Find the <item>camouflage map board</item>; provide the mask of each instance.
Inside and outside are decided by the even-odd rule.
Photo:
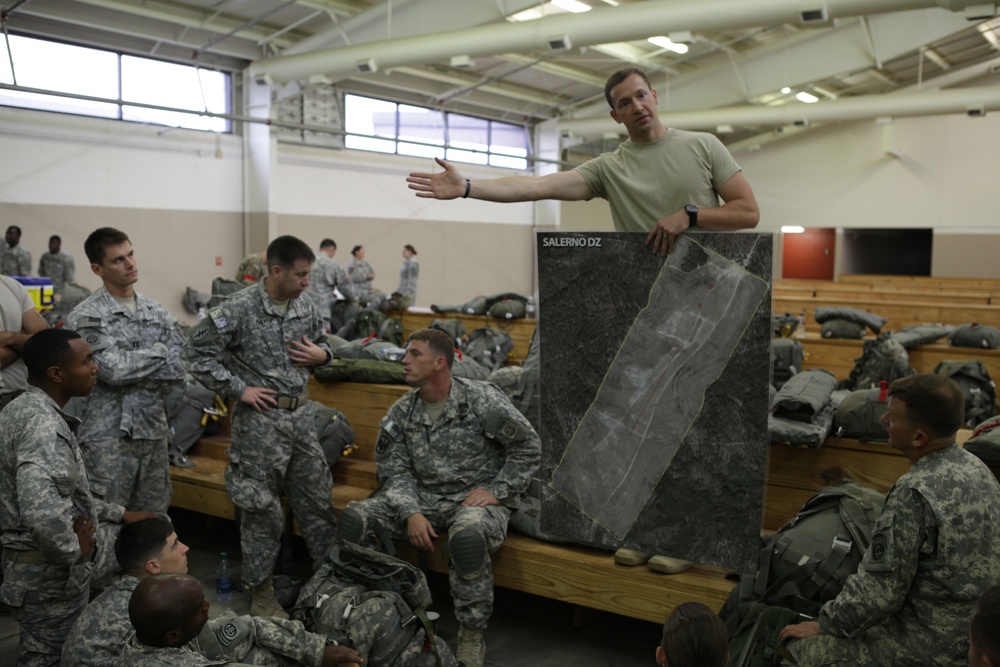
[[[571,541],[613,548],[623,546],[726,567],[744,568],[756,558],[766,465],[772,239],[769,234],[692,233],[682,236],[673,255],[665,259],[655,255],[644,245],[645,234],[603,233],[541,233],[536,236],[539,271],[543,460],[540,478],[544,483],[542,530]]]

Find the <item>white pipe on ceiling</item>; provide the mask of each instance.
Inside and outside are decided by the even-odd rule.
[[[379,70],[445,61],[454,56],[488,56],[512,52],[545,51],[552,38],[568,37],[574,48],[614,42],[639,40],[654,35],[681,30],[702,32],[801,22],[802,10],[824,7],[829,19],[938,7],[953,11],[984,7],[982,0],[818,0],[811,2],[796,0],[703,0],[697,2],[679,2],[675,0],[649,0],[575,14],[559,14],[532,21],[495,23],[460,30],[379,41],[292,55],[281,55],[256,61],[249,67],[251,76],[266,76],[279,84],[321,74],[335,81],[358,73],[358,62],[374,62]]]
[[[811,123],[847,121],[881,117],[901,117],[959,113],[978,115],[982,112],[1000,110],[1000,85],[996,86],[850,97],[810,104],[799,103],[768,107],[744,106],[660,114],[665,126],[683,129],[712,130],[721,125],[764,126],[807,125]],[[578,136],[599,136],[619,129],[610,117],[559,121],[559,130],[567,130]]]

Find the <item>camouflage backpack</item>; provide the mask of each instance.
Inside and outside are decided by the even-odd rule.
[[[340,540],[327,554],[312,577],[303,588],[291,614],[292,618],[304,622],[309,629],[352,647],[364,655],[366,667],[458,667],[451,649],[435,634],[425,609],[432,603],[432,596],[423,573],[415,566],[386,554]]]
[[[888,440],[888,430],[881,420],[888,408],[887,381],[882,380],[878,388],[862,389],[852,392],[845,397],[837,408],[833,423],[833,431],[836,436],[856,439],[865,441],[884,442]]]
[[[975,430],[972,437],[964,444],[964,448],[978,457],[990,466],[1000,466],[1000,414],[981,423]]]
[[[379,329],[378,334],[379,338],[399,346],[403,344],[403,337],[404,331],[401,319],[394,317],[387,317],[383,322]]]
[[[486,326],[473,331],[469,336],[469,340],[464,352],[465,356],[475,360],[491,371],[495,370],[503,366],[514,344],[509,334],[496,328]]]
[[[351,338],[367,338],[373,334],[378,335],[386,318],[384,314],[377,310],[369,308],[364,308],[357,313],[354,318],[354,334]]]
[[[997,413],[997,402],[996,385],[992,380],[986,367],[981,360],[944,360],[937,364],[933,373],[947,376],[956,382],[965,400],[965,427],[974,428],[984,420]]]
[[[855,365],[847,379],[838,384],[838,389],[860,390],[878,387],[883,380],[890,384],[897,378],[915,374],[915,370],[909,366],[909,355],[901,343],[895,339],[889,330],[884,330],[877,338],[864,341],[862,356],[855,360]]]
[[[427,328],[439,330],[447,334],[454,341],[456,349],[463,349],[465,344],[466,328],[462,320],[455,318],[446,318],[442,319],[434,319]]]

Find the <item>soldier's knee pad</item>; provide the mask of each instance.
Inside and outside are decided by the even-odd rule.
[[[350,508],[346,508],[341,513],[338,522],[338,538],[355,544],[363,544],[366,529],[365,520],[358,512]]]
[[[465,577],[477,575],[486,567],[488,556],[488,551],[485,538],[478,532],[471,528],[466,528],[452,535],[449,540],[449,545],[452,563],[457,573]]]

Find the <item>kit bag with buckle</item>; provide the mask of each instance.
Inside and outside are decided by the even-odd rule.
[[[353,648],[365,656],[365,667],[457,667],[457,662],[451,650],[435,632],[425,609],[433,602],[424,574],[417,567],[389,555],[340,540],[325,556],[314,574],[303,588],[291,614],[292,618],[304,622],[307,628]]]
[[[164,399],[164,405],[171,436],[168,454],[172,465],[189,467],[186,454],[211,426],[227,414],[227,409],[224,403],[216,393],[204,387],[189,375],[183,383],[171,386]]]
[[[800,511],[774,534],[763,538],[756,572],[742,576],[723,608],[724,620],[746,602],[755,601],[786,607],[800,613],[816,617],[821,606],[839,593],[848,577],[856,572],[871,541],[872,532],[884,504],[884,495],[846,479],[834,485],[825,488],[807,501]]]
[[[964,398],[965,406],[965,427],[974,428],[986,419],[997,413],[997,397],[996,386],[983,362],[979,360],[943,360],[937,364],[934,370],[935,374],[944,375],[952,379],[958,386]]]

